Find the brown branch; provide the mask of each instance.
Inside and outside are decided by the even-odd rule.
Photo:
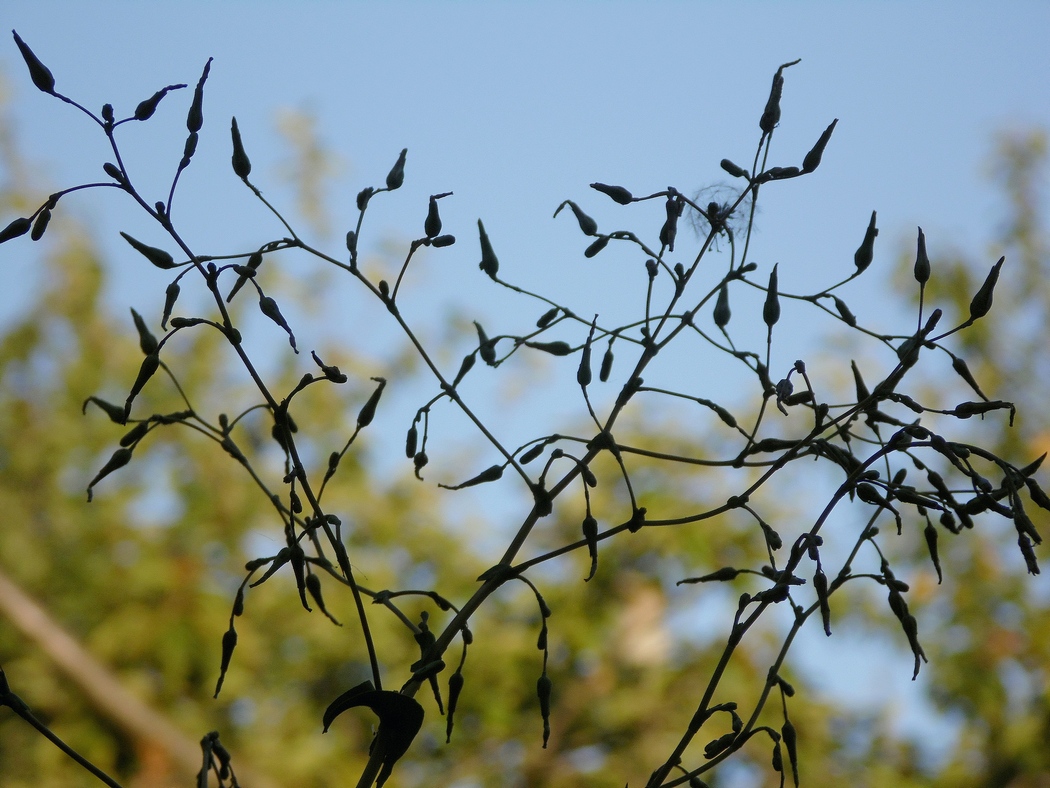
[[[0,610],[22,634],[38,646],[65,676],[75,684],[100,713],[136,740],[148,742],[164,751],[186,776],[196,775],[202,763],[201,747],[198,740],[182,732],[166,717],[131,693],[110,670],[92,655],[52,617],[50,613],[15,584],[4,572],[0,569]],[[261,788],[275,788],[275,783],[239,765],[235,756],[234,766],[243,782]]]

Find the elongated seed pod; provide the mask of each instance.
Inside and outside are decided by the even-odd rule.
[[[154,95],[138,104],[134,113],[134,119],[141,121],[148,120],[155,112],[159,103],[169,91],[185,88],[187,84],[169,85],[154,94]]]
[[[590,184],[590,187],[605,194],[619,204],[624,205],[630,204],[634,199],[630,191],[620,186],[613,186],[597,182]]]
[[[220,669],[220,675],[217,681],[215,692],[213,697],[217,698],[222,686],[235,648],[237,644],[237,631],[231,626],[224,634],[222,638],[222,649]]]
[[[780,315],[780,308],[778,290],[778,264],[775,264],[771,272],[768,285],[766,298],[763,309],[763,319],[767,326],[771,329],[779,319]]]
[[[747,170],[737,165],[729,159],[725,158],[720,161],[721,168],[733,177],[739,177],[748,178],[749,176]]]
[[[94,486],[105,477],[128,464],[132,457],[132,449],[125,447],[121,447],[115,451],[91,481],[87,488],[88,502],[92,500],[92,494]]]
[[[1005,257],[1001,257],[993,267],[979,290],[972,299],[969,309],[971,322],[987,314],[991,309],[993,298],[993,291],[998,279]]]
[[[30,231],[32,224],[31,219],[22,217],[24,218],[18,218],[9,223],[0,233],[0,243],[19,237]]]
[[[600,236],[586,248],[584,252],[584,256],[589,259],[594,257],[608,245],[609,240],[609,236]]]
[[[404,170],[407,156],[407,148],[403,148],[395,164],[386,177],[386,183],[387,189],[392,191],[400,188],[404,181],[405,174]]]
[[[448,688],[448,696],[446,722],[446,743],[450,743],[451,736],[454,725],[454,715],[464,683],[464,678],[461,672],[458,670],[449,677]]]
[[[167,252],[161,249],[149,246],[139,241],[126,233],[122,232],[119,234],[137,251],[141,254],[154,265],[159,268],[167,270],[176,267],[173,257]]]
[[[233,169],[236,175],[246,180],[251,171],[251,163],[244,149],[236,118],[234,116],[231,122],[231,134],[233,151],[231,159]]]
[[[714,310],[713,317],[715,323],[719,328],[723,328],[727,325],[731,318],[731,312],[728,295],[728,288],[726,283],[723,283],[719,289]]]
[[[546,749],[550,734],[550,726],[549,721],[552,690],[552,682],[545,671],[537,681],[537,692],[543,723],[543,748]]]
[[[479,268],[493,279],[497,276],[499,265],[498,260],[493,250],[488,236],[480,218],[478,221],[479,235],[482,258],[479,264]]]
[[[187,116],[187,129],[192,134],[199,132],[203,125],[203,93],[204,85],[209,75],[212,58],[209,58],[205,65],[204,69],[195,89],[193,100]]]
[[[131,309],[133,320],[139,335],[140,343],[140,347],[145,356],[158,352],[159,344],[156,338],[149,330],[142,316],[136,310]]]
[[[36,241],[40,240],[46,229],[50,221],[53,212],[49,208],[44,208],[38,215],[32,226],[31,240]]]
[[[929,280],[931,273],[931,267],[926,248],[925,236],[921,227],[918,228],[917,251],[916,259],[913,270],[915,279],[923,286]]]
[[[14,39],[25,61],[34,85],[43,92],[54,95],[55,79],[51,72],[37,57],[16,32],[12,30]]]
[[[612,342],[610,341],[609,345],[603,356],[600,368],[599,379],[602,382],[607,382],[609,378],[614,360],[614,356],[612,348]]]
[[[871,263],[873,259],[873,249],[874,241],[879,232],[876,226],[876,211],[873,211],[862,243],[855,253],[854,260],[857,270],[857,274],[863,272]]]
[[[834,119],[830,125],[823,132],[815,145],[805,156],[801,170],[804,173],[811,173],[818,167],[821,161],[822,155],[837,123],[839,119]]]
[[[386,379],[381,377],[375,377],[371,379],[379,384],[378,385],[362,408],[358,415],[357,422],[357,428],[362,429],[368,426],[373,420],[377,407],[386,384]]]

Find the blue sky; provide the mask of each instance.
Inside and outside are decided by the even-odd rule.
[[[887,285],[889,264],[922,225],[933,261],[953,248],[993,262],[999,255],[990,245],[1002,213],[983,172],[997,131],[1050,125],[1050,4],[1043,2],[739,2],[336,3],[64,2],[5,0],[2,29],[15,28],[56,75],[58,89],[96,110],[111,101],[121,117],[165,84],[196,81],[206,58],[213,57],[200,150],[184,178],[174,215],[193,247],[215,253],[246,250],[280,233],[229,169],[229,117],[236,114],[253,166],[253,181],[294,217],[288,186],[279,175],[288,153],[274,123],[281,109],[313,114],[320,140],[342,160],[341,176],[328,190],[335,232],[319,244],[340,253],[342,234],[354,219],[353,196],[365,185],[379,185],[403,146],[409,149],[406,185],[370,217],[369,248],[421,235],[427,194],[454,191],[441,205],[445,227],[461,241],[412,272],[415,303],[438,321],[452,303],[495,323],[520,308],[479,274],[475,221],[483,217],[507,277],[529,287],[570,293],[580,314],[590,314],[616,281],[638,268],[611,254],[584,261],[585,241],[569,216],[550,217],[563,198],[576,199],[604,228],[660,226],[650,209],[623,210],[587,187],[592,180],[623,185],[640,195],[673,185],[686,193],[730,181],[718,165],[723,156],[749,167],[772,74],[781,63],[802,58],[786,75],[782,116],[770,163],[796,166],[832,118],[840,120],[821,167],[813,176],[765,187],[751,257],[765,270],[778,262],[783,291],[812,291],[846,276],[872,210],[878,210],[881,233],[868,282],[842,294],[862,317],[876,322],[894,307]],[[0,38],[0,62],[17,142],[50,188],[102,179],[101,164],[109,158],[102,137],[72,109],[34,90],[12,41]],[[110,294],[114,307],[159,311],[163,282],[116,235],[121,229],[159,244],[161,235],[111,192],[64,200],[54,221],[67,211],[92,228],[114,271]],[[181,151],[188,91],[168,97],[150,124],[126,130],[129,162],[158,196]],[[35,249],[20,240],[1,247],[0,325],[31,303]]]

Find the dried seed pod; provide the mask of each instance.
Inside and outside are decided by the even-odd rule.
[[[37,57],[16,32],[12,30],[14,39],[25,61],[34,85],[43,92],[54,95],[55,81],[54,77],[50,71]]]
[[[155,353],[144,356],[140,369],[125,404],[124,417],[125,422],[130,413],[132,403],[134,399],[159,367],[159,356]]]
[[[404,181],[404,171],[407,154],[407,148],[403,148],[395,164],[386,177],[386,185],[387,189],[392,191],[400,188]]]
[[[612,341],[610,341],[609,345],[603,356],[600,368],[599,379],[602,382],[607,382],[610,375],[614,357],[612,347]]]
[[[187,116],[187,129],[192,134],[199,132],[203,124],[203,114],[202,110],[203,100],[203,91],[204,85],[209,75],[212,58],[209,58],[205,66],[195,89],[193,100]]]
[[[539,328],[545,328],[552,323],[560,311],[560,307],[553,307],[542,315],[536,322],[536,326]]]
[[[778,292],[778,264],[775,264],[771,272],[767,289],[767,294],[763,309],[763,320],[770,330],[780,318],[780,308]]]
[[[878,230],[876,227],[876,211],[873,211],[862,243],[855,253],[854,260],[858,274],[864,271],[871,263],[873,259],[873,249],[874,241],[878,234]]]
[[[86,409],[88,402],[93,403],[103,410],[113,422],[122,425],[126,424],[125,410],[124,408],[113,404],[94,396],[90,396],[84,402],[82,408],[82,413],[86,413]]]
[[[585,235],[592,236],[596,235],[597,231],[597,224],[594,219],[583,212],[576,203],[570,200],[566,200],[560,204],[554,213],[555,218],[567,204],[573,212],[579,224],[581,230]]]
[[[356,198],[356,204],[359,211],[364,211],[369,201],[375,190],[374,187],[366,187],[359,192]]]
[[[998,279],[1001,268],[1006,258],[1002,256],[990,271],[985,281],[970,303],[969,309],[971,322],[976,320],[988,313],[992,305],[993,297],[993,291]]]
[[[704,757],[710,759],[715,757],[726,750],[733,742],[736,738],[737,734],[734,732],[729,732],[707,743],[704,748]]]
[[[237,644],[237,633],[232,625],[224,634],[222,638],[222,651],[220,669],[220,675],[217,681],[215,692],[213,697],[217,698],[223,684],[232,656],[234,650]]]
[[[124,183],[124,176],[118,167],[114,164],[110,162],[105,162],[103,166],[104,172],[119,183]]]
[[[193,132],[188,135],[184,148],[184,153],[179,165],[180,170],[188,166],[196,150],[199,138],[198,132]]]
[[[855,316],[844,301],[837,296],[833,296],[834,303],[839,314],[845,323],[851,327],[854,327],[858,324]]]
[[[144,320],[138,312],[132,308],[131,312],[133,320],[139,335],[140,347],[144,355],[156,354],[159,348],[159,344],[156,338],[149,330]]]
[[[940,564],[938,552],[938,534],[931,522],[927,521],[927,524],[924,530],[924,537],[927,544],[930,555],[938,577],[938,583],[942,583],[942,570]]]
[[[231,160],[233,169],[236,175],[245,180],[251,172],[251,163],[244,149],[236,118],[233,117],[231,123],[231,134],[233,151]]]
[[[149,260],[154,265],[164,270],[175,268],[176,265],[172,256],[164,250],[146,245],[126,233],[122,232],[119,234],[137,251]]]
[[[600,236],[585,249],[584,254],[585,258],[593,258],[607,246],[609,241],[609,236]]]
[[[913,269],[914,277],[923,287],[929,279],[931,274],[931,267],[926,248],[925,236],[920,226],[918,229],[916,258]]]
[[[550,726],[549,721],[552,690],[552,682],[545,670],[537,682],[537,692],[543,724],[543,748],[546,749],[550,734]]]
[[[735,579],[743,570],[736,569],[731,567],[724,567],[706,575],[694,578],[688,578],[677,582],[676,585],[687,584],[693,584],[707,582],[721,582]]]
[[[747,170],[737,165],[727,158],[723,158],[720,163],[721,168],[733,177],[750,178],[749,174]]]
[[[141,121],[148,120],[154,113],[159,103],[169,91],[185,88],[187,84],[179,84],[165,87],[161,90],[156,92],[154,95],[138,104],[134,113],[134,119]]]
[[[677,229],[678,218],[683,214],[685,204],[680,195],[676,194],[668,197],[665,203],[665,208],[666,218],[659,235],[660,243],[667,247],[668,251],[673,252]]]
[[[411,459],[415,456],[417,447],[418,437],[418,430],[414,423],[409,429],[406,435],[406,439],[405,452],[407,457]]]
[[[238,617],[242,615],[244,611],[244,601],[245,595],[244,586],[242,583],[238,588],[232,610],[232,615]]]
[[[778,69],[773,79],[770,95],[760,120],[760,128],[765,135],[771,133],[779,122],[781,115],[780,103],[784,81],[782,74],[782,70]]]
[[[826,576],[822,569],[818,567],[814,575],[813,584],[818,597],[818,601],[825,633],[829,638],[831,635],[830,620],[830,609],[828,601],[828,581]]]
[[[723,329],[727,325],[731,318],[731,312],[728,295],[728,288],[725,282],[720,287],[715,306],[713,316],[716,326]]]
[[[582,525],[582,530],[583,536],[586,542],[591,563],[589,573],[585,581],[592,579],[596,572],[598,561],[597,536],[598,532],[598,523],[594,517],[589,514],[584,519]]]
[[[837,123],[839,119],[834,119],[830,125],[823,132],[815,145],[805,156],[801,170],[804,173],[811,173],[818,167],[821,161],[822,155]]]
[[[476,361],[476,354],[473,352],[465,356],[457,373],[451,384],[453,388],[457,386],[473,367]]]
[[[572,351],[568,343],[562,341],[544,342],[540,342],[526,341],[524,344],[529,347],[538,350],[557,356],[564,356],[569,355]]]
[[[147,420],[138,423],[124,435],[120,438],[119,445],[122,447],[129,447],[133,448],[135,444],[141,440],[149,430],[150,424]]]
[[[618,186],[612,186],[605,184],[596,182],[590,184],[590,187],[600,192],[605,194],[619,204],[624,205],[630,204],[633,200],[632,194],[625,188]]]
[[[424,225],[425,234],[429,238],[433,238],[439,235],[441,230],[442,224],[439,213],[437,203],[437,196],[431,194],[429,201],[428,213]]]
[[[493,279],[496,279],[499,267],[498,260],[493,250],[489,239],[481,220],[479,218],[478,223],[482,260],[479,264],[479,268]]]
[[[0,243],[19,237],[30,231],[33,222],[28,218],[18,218],[9,223],[0,233]]]
[[[421,451],[413,457],[414,471],[417,479],[422,479],[420,472],[429,462],[428,456],[425,451]]]
[[[586,388],[590,383],[592,379],[592,374],[590,362],[591,354],[591,338],[590,335],[582,351],[580,362],[577,372],[577,382],[581,387]],[[593,326],[592,328],[592,337],[593,335]]]
[[[105,477],[128,464],[132,457],[132,448],[121,447],[114,452],[109,459],[90,482],[87,488],[88,502],[92,500],[94,486]]]
[[[448,688],[448,696],[446,722],[446,743],[450,743],[451,735],[454,725],[454,715],[464,683],[464,678],[460,670],[458,670],[449,677]]]
[[[520,456],[519,461],[522,464],[529,464],[541,455],[546,445],[546,442],[542,441],[525,452]]]
[[[1028,573],[1032,575],[1038,575],[1040,572],[1037,561],[1031,541],[1025,533],[1018,534],[1018,545],[1025,561]]]
[[[797,745],[797,736],[796,731],[792,723],[786,719],[781,732],[784,743],[788,752],[789,762],[791,766],[793,780],[796,787],[799,785]]]
[[[51,210],[45,207],[38,215],[32,226],[31,240],[36,241],[40,240],[46,229],[51,218],[52,214]]]
[[[288,324],[274,299],[268,296],[262,296],[259,302],[259,306],[262,313],[283,329],[288,334],[290,344],[293,350],[298,353],[295,338]]]
[[[474,321],[478,336],[479,344],[479,354],[484,362],[490,366],[495,366],[496,358],[495,343],[491,341],[478,321]]]
[[[381,377],[373,377],[372,380],[378,383],[378,385],[360,411],[357,418],[357,429],[359,430],[368,426],[373,420],[377,407],[386,384],[386,379]]]
[[[457,490],[472,487],[480,484],[492,482],[500,479],[503,476],[504,466],[497,464],[489,467],[474,477],[462,483],[453,486],[441,484],[438,486],[451,490]]]

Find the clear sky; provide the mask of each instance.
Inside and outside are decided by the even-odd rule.
[[[63,2],[4,0],[3,29],[15,28],[54,73],[60,90],[96,110],[108,100],[122,117],[164,84],[196,81],[207,57],[213,57],[200,150],[186,177],[174,214],[193,246],[214,253],[241,251],[280,234],[229,169],[229,117],[236,115],[254,166],[253,181],[285,208],[292,203],[279,171],[288,151],[274,125],[281,108],[313,113],[320,138],[343,162],[342,176],[328,191],[335,230],[326,247],[339,252],[359,188],[379,184],[403,147],[409,148],[406,187],[373,216],[372,240],[419,236],[428,194],[454,191],[441,205],[445,227],[461,240],[415,273],[435,311],[452,301],[494,321],[504,303],[477,269],[476,219],[483,218],[507,276],[525,285],[571,290],[580,314],[589,314],[616,267],[602,259],[583,260],[584,240],[570,216],[550,217],[560,200],[574,198],[607,229],[660,222],[644,209],[628,214],[586,186],[593,181],[621,184],[640,195],[673,185],[686,193],[729,181],[718,162],[726,156],[749,168],[758,136],[758,121],[777,65],[802,57],[785,75],[782,122],[775,136],[771,164],[797,165],[831,119],[840,120],[821,167],[813,176],[765,187],[752,258],[766,268],[780,262],[780,288],[799,293],[845,278],[873,208],[882,230],[869,283],[847,298],[863,318],[876,318],[891,306],[883,270],[922,225],[933,257],[958,248],[993,262],[999,255],[989,245],[1002,214],[983,173],[997,131],[1050,124],[1050,2],[444,2]],[[76,112],[33,89],[10,37],[0,39],[0,63],[18,144],[49,182],[42,190],[103,178],[104,140]],[[142,260],[119,240],[118,229],[159,243],[162,237],[112,192],[63,201],[54,222],[67,210],[89,225],[111,255],[113,304],[159,310],[158,278],[141,279]],[[166,99],[152,122],[125,134],[132,165],[159,192],[181,152],[188,90]],[[0,323],[30,303],[34,265],[28,243],[19,240],[0,248],[5,286],[0,291]]]

